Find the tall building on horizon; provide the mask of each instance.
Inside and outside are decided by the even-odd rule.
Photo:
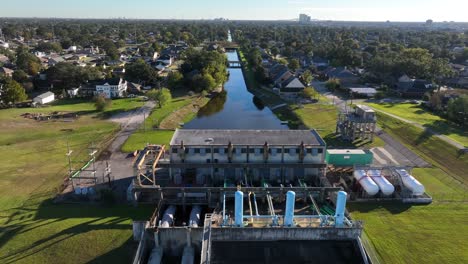
[[[307,23],[311,22],[311,16],[310,16],[306,14],[300,14],[299,17],[299,22],[302,23]]]

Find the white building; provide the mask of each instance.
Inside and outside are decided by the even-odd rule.
[[[33,99],[33,102],[36,102],[37,104],[41,104],[41,105],[49,103],[54,101],[55,100],[55,96],[54,93],[50,92],[46,92],[38,96]]]
[[[243,179],[246,174],[255,181],[265,180],[286,183],[300,179],[312,179],[320,175],[320,169],[325,167],[325,143],[315,130],[202,130],[180,129],[175,132],[170,144],[170,164],[172,177],[185,177],[189,174],[205,180],[199,180],[203,183],[208,177],[214,182],[220,182],[227,178],[238,181]]]
[[[97,95],[102,94],[107,98],[117,98],[124,97],[127,90],[127,82],[121,78],[113,78],[115,79],[111,79],[105,80],[98,84],[96,84],[96,88],[95,93]]]

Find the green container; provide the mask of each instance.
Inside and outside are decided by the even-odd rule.
[[[332,165],[338,167],[352,167],[356,165],[368,165],[372,164],[373,160],[373,153],[368,150],[354,149],[328,149],[326,152],[326,156],[325,161],[326,159],[327,164]]]

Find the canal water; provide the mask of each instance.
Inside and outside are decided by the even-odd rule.
[[[229,79],[225,84],[224,91],[215,97],[205,106],[201,108],[196,118],[183,126],[187,129],[266,129],[288,129],[287,125],[282,125],[281,122],[269,108],[264,106],[259,98],[255,97],[247,89],[242,70],[239,68],[229,68]],[[236,51],[226,51],[228,61],[239,61],[238,55]]]

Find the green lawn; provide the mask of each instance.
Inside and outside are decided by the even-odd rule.
[[[348,208],[354,219],[363,220],[366,234],[371,241],[377,254],[383,263],[420,263],[422,259],[426,263],[468,263],[468,252],[464,246],[468,232],[468,203],[461,201],[468,198],[465,190],[445,179],[447,175],[441,170],[437,168],[428,168],[424,169],[415,169],[413,173],[425,186],[428,193],[434,195],[435,201],[429,205],[407,205],[396,203],[361,204],[357,203],[348,204]],[[447,198],[458,200],[450,202],[443,200]]]
[[[378,122],[383,129],[406,145],[415,152],[423,157],[426,161],[430,162],[435,166],[441,168],[446,174],[463,182],[468,185],[468,176],[466,172],[468,171],[468,155],[460,155],[457,149],[440,139],[425,132],[421,129],[414,126],[411,126],[401,121],[395,119],[387,115],[378,113]]]
[[[96,113],[92,103],[77,100],[69,101],[60,101],[51,106],[43,108],[11,109],[0,110],[0,157],[2,164],[0,171],[0,263],[55,263],[59,262],[76,263],[90,262],[96,260],[110,261],[129,258],[128,247],[134,245],[127,242],[131,236],[130,218],[140,213],[140,209],[129,208],[125,206],[118,208],[104,208],[93,206],[54,205],[47,201],[55,196],[67,173],[66,153],[68,144],[74,150],[73,156],[76,161],[87,157],[87,148],[91,143],[103,147],[102,143],[113,136],[118,130],[118,125],[101,119],[111,113],[129,110],[141,106],[142,102],[132,99],[115,100],[111,107],[103,114]],[[37,121],[20,117],[24,113],[47,113],[55,111],[68,112],[80,112],[80,118],[73,122],[51,121]]]
[[[413,174],[425,187],[427,192],[434,198],[433,204],[421,206],[392,203],[364,204],[353,203],[349,204],[348,208],[354,219],[365,220],[365,231],[382,263],[468,263],[468,252],[466,248],[466,236],[468,232],[468,188],[460,182],[467,183],[468,160],[467,156],[459,156],[456,149],[438,138],[428,135],[421,129],[414,127],[383,114],[378,114],[378,121],[384,130],[432,163],[434,168],[414,169]]]
[[[129,138],[124,144],[121,149],[124,152],[129,153],[134,151],[143,149],[147,144],[153,144],[164,145],[168,146],[171,139],[175,131],[163,130],[149,130],[145,132],[141,131],[137,132],[133,134]]]
[[[468,129],[465,129],[447,120],[424,109],[422,106],[414,104],[406,103],[400,103],[396,104],[386,103],[379,104],[373,103],[369,103],[368,105],[376,109],[393,114],[405,119],[418,123],[439,133],[445,135],[450,138],[464,145],[468,145]]]

